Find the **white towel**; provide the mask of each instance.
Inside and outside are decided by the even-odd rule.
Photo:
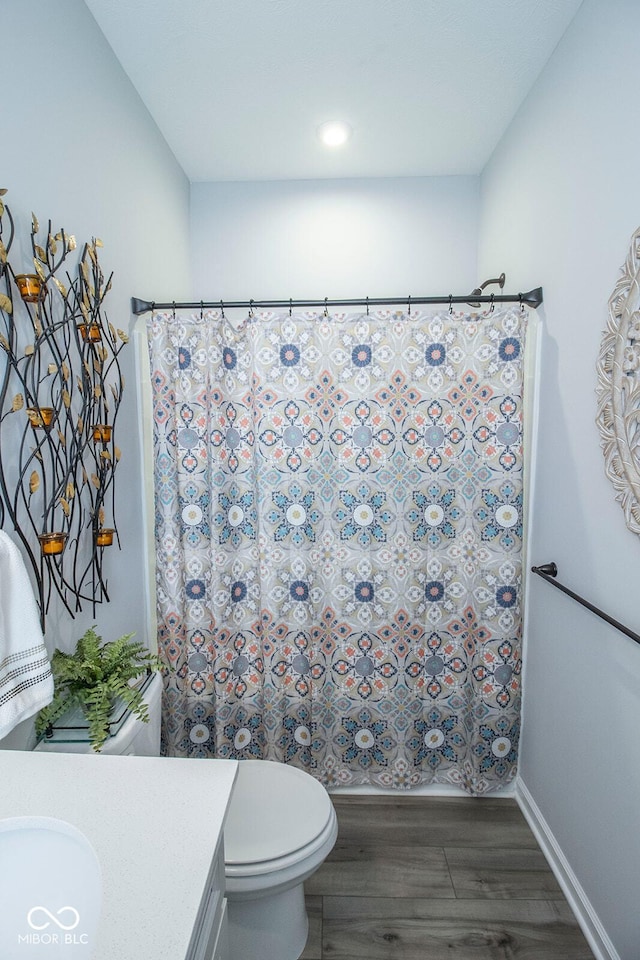
[[[40,625],[39,611],[21,554],[7,534],[0,530],[0,739],[6,736],[18,723],[34,714],[52,701],[54,689],[53,679]]]

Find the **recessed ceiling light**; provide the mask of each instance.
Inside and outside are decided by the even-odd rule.
[[[352,132],[351,128],[345,121],[335,120],[322,123],[318,128],[318,135],[321,140],[326,146],[333,147],[342,146],[350,137]]]

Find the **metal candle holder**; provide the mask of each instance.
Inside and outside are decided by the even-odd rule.
[[[34,273],[15,273],[10,261],[15,230],[11,212],[3,202],[4,190],[0,191],[0,445],[5,455],[0,458],[0,526],[15,532],[33,569],[43,624],[54,592],[72,617],[88,602],[92,606],[109,599],[103,565],[103,548],[119,541],[115,516],[115,472],[121,455],[114,438],[124,384],[118,356],[129,337],[108,322],[104,306],[112,278],[105,279],[99,260],[101,241],[94,239],[83,246],[74,278],[69,271],[76,240],[63,230],[53,234],[51,220],[43,231],[33,215],[31,234]]]

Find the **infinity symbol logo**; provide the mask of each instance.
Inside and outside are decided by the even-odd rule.
[[[50,920],[61,929],[67,931],[75,929],[78,925],[80,921],[80,916],[77,910],[71,906],[67,906],[60,908],[55,916],[46,908],[42,906],[35,906],[28,911],[27,921],[32,929],[37,930],[43,930],[50,926]],[[37,911],[41,911],[49,919],[42,923],[38,924],[32,918]],[[73,922],[65,924],[62,920],[58,919],[60,915],[68,911],[73,916]]]

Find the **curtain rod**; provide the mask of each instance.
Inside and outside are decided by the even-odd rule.
[[[471,305],[486,304],[518,303],[536,309],[543,301],[542,287],[538,287],[527,292],[513,295],[475,295],[475,291],[470,294],[456,296],[414,297],[342,299],[274,300],[225,301],[155,302],[132,297],[131,306],[133,314],[140,315],[153,310],[198,309],[268,309],[284,309],[306,307],[363,306],[389,306],[406,304],[410,306],[424,304],[467,304]]]
[[[555,579],[558,573],[558,568],[554,561],[537,566],[532,566],[531,571],[585,607],[597,616],[640,645],[640,636],[635,632],[618,621]]]

